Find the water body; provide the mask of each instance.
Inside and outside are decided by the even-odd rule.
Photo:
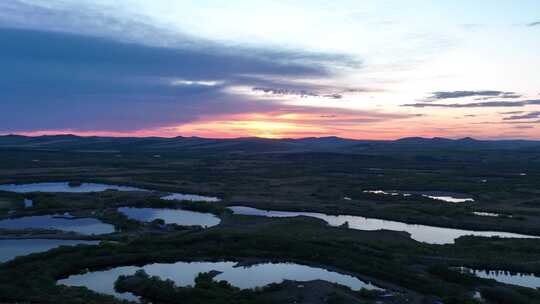
[[[118,211],[126,215],[128,218],[145,222],[150,222],[157,219],[161,219],[165,221],[166,224],[174,224],[186,226],[194,226],[211,227],[219,224],[221,220],[215,215],[211,214],[178,209],[168,209],[146,208],[139,208],[123,207],[118,209]]]
[[[100,192],[108,190],[129,191],[148,191],[143,189],[127,186],[112,185],[93,183],[84,183],[74,186],[70,186],[68,182],[51,182],[49,183],[41,183],[19,184],[10,184],[0,185],[0,190],[20,193],[43,192],[52,192],[75,193],[79,193]]]
[[[56,215],[43,215],[41,216],[30,216],[0,220],[0,229],[11,229],[15,230],[20,229],[50,229],[59,230],[67,232],[74,232],[85,235],[91,235],[106,234],[115,232],[115,229],[113,225],[107,224],[93,218],[72,218]]]
[[[218,271],[222,273],[216,276],[215,280],[225,280],[234,286],[245,289],[260,287],[273,283],[279,283],[285,280],[306,281],[323,280],[346,286],[354,290],[367,289],[379,289],[370,283],[364,282],[355,277],[334,272],[319,268],[289,263],[271,263],[257,264],[249,267],[237,266],[237,262],[180,262],[172,264],[150,264],[143,267],[128,266],[124,267],[117,267],[109,270],[92,272],[71,276],[57,283],[72,286],[84,286],[95,292],[112,295],[125,300],[138,301],[137,297],[130,293],[119,293],[114,290],[114,283],[120,275],[132,275],[138,270],[143,269],[150,275],[172,280],[179,286],[193,286],[195,277],[202,272]]]
[[[488,279],[493,279],[497,281],[502,283],[514,285],[531,288],[540,288],[540,277],[535,276],[534,274],[518,273],[512,273],[508,271],[488,270],[477,270],[461,267],[457,269],[464,273],[470,273],[478,277]]]
[[[16,257],[36,253],[43,252],[62,246],[72,246],[81,244],[92,245],[96,245],[100,242],[98,241],[64,240],[44,239],[26,239],[22,240],[0,240],[0,263],[2,263],[13,259]]]
[[[423,191],[395,191],[373,190],[365,190],[364,193],[369,193],[383,195],[387,195],[396,196],[401,195],[407,197],[413,195],[419,195],[436,200],[452,203],[457,203],[474,202],[474,199],[469,197],[466,195],[458,193],[437,191],[421,192]]]
[[[502,214],[487,212],[473,212],[474,215],[488,217],[500,217],[501,215]],[[507,215],[505,216],[510,217],[512,217],[513,216]]]
[[[199,195],[187,194],[174,193],[160,198],[165,200],[190,201],[195,201],[212,202],[216,202],[220,201],[220,199],[216,197],[203,196]]]
[[[462,197],[456,197],[451,195],[439,194],[431,194],[433,195],[427,194],[422,194],[422,196],[430,198],[436,200],[438,200],[451,203],[459,203],[474,202],[474,198]]]
[[[75,186],[71,185],[67,182],[50,182],[46,183],[14,184],[8,184],[0,185],[0,191],[6,191],[20,193],[42,192],[61,193],[83,193],[100,192],[108,190],[127,191],[151,191],[151,190],[128,186],[114,185],[94,183],[83,183]],[[217,197],[213,197],[190,194],[173,193],[161,198],[165,200],[176,200],[181,201],[183,200],[192,201],[217,202],[221,200]]]
[[[350,229],[372,231],[386,229],[384,230],[403,231],[411,233],[411,238],[417,241],[432,244],[453,244],[458,237],[469,235],[485,237],[490,237],[494,236],[510,238],[540,238],[536,236],[525,235],[505,232],[481,231],[464,230],[423,225],[408,224],[401,222],[347,215],[329,215],[320,213],[306,212],[271,211],[241,206],[228,207],[234,214],[245,215],[271,217],[289,217],[304,216],[316,218],[326,221],[331,226],[341,226],[347,222]]]
[[[24,199],[24,206],[25,208],[29,208],[33,207],[33,201],[30,199]]]
[[[388,195],[395,196],[402,195],[398,192],[393,191],[375,190],[365,190],[362,192],[366,193],[382,195]],[[411,196],[406,194],[403,196]]]

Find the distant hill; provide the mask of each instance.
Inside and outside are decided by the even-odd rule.
[[[440,137],[431,138],[409,137],[390,142],[388,146],[398,146],[402,148],[417,148],[432,149],[436,148],[453,149],[519,149],[531,147],[540,147],[540,141],[520,140],[478,140],[468,137],[457,139],[440,138]]]
[[[540,141],[516,140],[476,140],[468,137],[460,139],[409,137],[392,141],[358,140],[335,137],[313,137],[294,139],[273,139],[252,137],[228,139],[216,139],[196,137],[179,137],[171,138],[149,137],[83,137],[72,135],[59,135],[31,137],[16,135],[0,136],[0,149],[7,149],[96,152],[193,152],[252,153],[279,152],[327,152],[348,153],[402,151],[415,151],[444,149],[459,150],[512,149],[531,149],[540,151]]]

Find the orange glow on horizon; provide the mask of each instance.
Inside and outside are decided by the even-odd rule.
[[[496,124],[486,125],[472,122],[456,124],[455,117],[450,116],[433,118],[429,117],[406,117],[397,115],[377,113],[373,114],[361,112],[345,111],[335,113],[312,111],[293,113],[289,113],[278,110],[270,113],[248,113],[202,117],[196,121],[180,125],[149,129],[122,132],[116,131],[47,130],[22,132],[16,134],[31,136],[69,134],[84,136],[131,137],[160,137],[195,136],[213,138],[259,137],[264,138],[291,138],[336,136],[355,139],[378,140],[390,140],[413,136],[458,138],[470,136],[481,139],[514,138],[521,138],[540,139],[540,135],[535,128],[525,129],[511,129],[506,125]]]

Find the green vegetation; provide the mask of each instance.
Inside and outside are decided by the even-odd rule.
[[[123,276],[119,277],[115,284],[115,289],[121,292],[131,292],[143,298],[148,301],[157,303],[188,304],[202,303],[215,304],[239,304],[264,303],[255,298],[255,292],[250,290],[241,290],[232,286],[225,281],[221,281],[217,282],[213,280],[214,275],[211,273],[200,273],[195,280],[195,284],[192,288],[188,287],[179,287],[175,286],[174,282],[169,280],[163,280],[156,276],[150,277],[142,270],[131,276]]]
[[[180,260],[215,260],[230,259],[239,260],[257,258],[265,260],[292,261],[335,267],[382,283],[387,282],[401,287],[405,291],[409,290],[428,295],[435,295],[445,300],[445,303],[464,303],[470,299],[470,292],[473,288],[494,286],[495,282],[474,278],[458,281],[455,276],[442,275],[433,268],[422,270],[422,265],[436,265],[435,260],[440,262],[449,261],[462,264],[480,263],[487,258],[499,261],[504,269],[505,251],[525,257],[524,261],[533,258],[540,249],[540,242],[521,243],[513,240],[475,240],[482,245],[472,248],[464,244],[446,246],[418,245],[414,242],[395,237],[393,233],[366,232],[327,227],[314,220],[304,218],[263,220],[255,225],[253,218],[239,218],[234,225],[171,235],[140,237],[127,243],[106,243],[99,246],[81,246],[73,248],[63,248],[44,253],[19,258],[0,267],[0,300],[11,302],[26,300],[44,302],[62,299],[66,302],[76,302],[79,298],[88,303],[113,301],[78,288],[57,287],[54,280],[89,269],[95,270],[124,265],[140,265],[156,262],[174,262]],[[540,300],[540,293],[523,288],[497,287],[512,290],[518,295],[533,299]],[[479,251],[483,247],[488,249]]]
[[[497,230],[540,235],[540,159],[537,152],[525,150],[502,151],[494,150],[444,150],[414,151],[374,150],[366,148],[365,153],[348,154],[315,152],[297,153],[196,153],[188,151],[160,151],[160,159],[153,158],[153,152],[135,151],[92,153],[62,151],[0,150],[0,184],[51,181],[98,182],[136,186],[158,192],[36,193],[24,195],[0,192],[0,217],[71,212],[75,216],[98,218],[117,227],[121,232],[98,238],[111,241],[95,246],[64,247],[44,253],[21,257],[0,266],[0,302],[75,303],[119,303],[117,299],[80,288],[57,286],[56,281],[69,275],[111,267],[183,260],[290,261],[325,267],[355,275],[397,292],[393,297],[386,298],[375,292],[355,292],[342,288],[305,284],[308,291],[325,290],[323,303],[429,303],[430,299],[439,299],[446,303],[474,303],[471,294],[479,289],[487,303],[540,303],[540,291],[506,285],[453,271],[452,267],[460,266],[540,274],[540,240],[462,237],[454,245],[431,245],[415,242],[403,233],[388,231],[361,231],[329,227],[319,220],[304,218],[262,218],[232,215],[225,207],[232,205],[245,205],[263,209],[320,212],[331,214],[348,214],[466,229]],[[242,291],[223,283],[211,281],[209,274],[201,275],[193,288],[179,287],[166,281],[137,274],[135,285],[132,276],[120,279],[117,286],[155,302],[173,303],[179,297],[188,303],[279,303],[287,294],[302,304],[308,294],[287,283],[273,285],[257,291]],[[167,208],[179,208],[218,215],[222,220],[220,225],[208,229],[169,226],[164,229],[161,222],[143,223],[131,220],[115,210],[121,206]],[[475,203],[450,204],[415,195],[407,197],[369,194],[363,190],[446,191],[465,193],[475,198]],[[160,200],[166,191],[216,196],[223,198],[221,202],[210,203]],[[39,232],[0,232],[2,237],[42,237]],[[503,213],[503,217],[473,216],[472,211]],[[24,196],[34,200],[33,208],[22,208]]]
[[[4,192],[0,191],[0,216],[3,214],[7,214],[11,211],[16,211],[16,210],[24,208],[24,203],[23,205],[24,198],[22,195],[6,192]]]

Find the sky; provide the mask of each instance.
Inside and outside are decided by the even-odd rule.
[[[218,138],[245,137],[289,138],[331,136],[364,139],[396,139],[408,136],[493,139],[540,139],[540,0],[411,0],[407,1],[369,0],[249,0],[198,0],[4,0],[0,5],[0,134],[66,134],[114,136],[196,136]]]

